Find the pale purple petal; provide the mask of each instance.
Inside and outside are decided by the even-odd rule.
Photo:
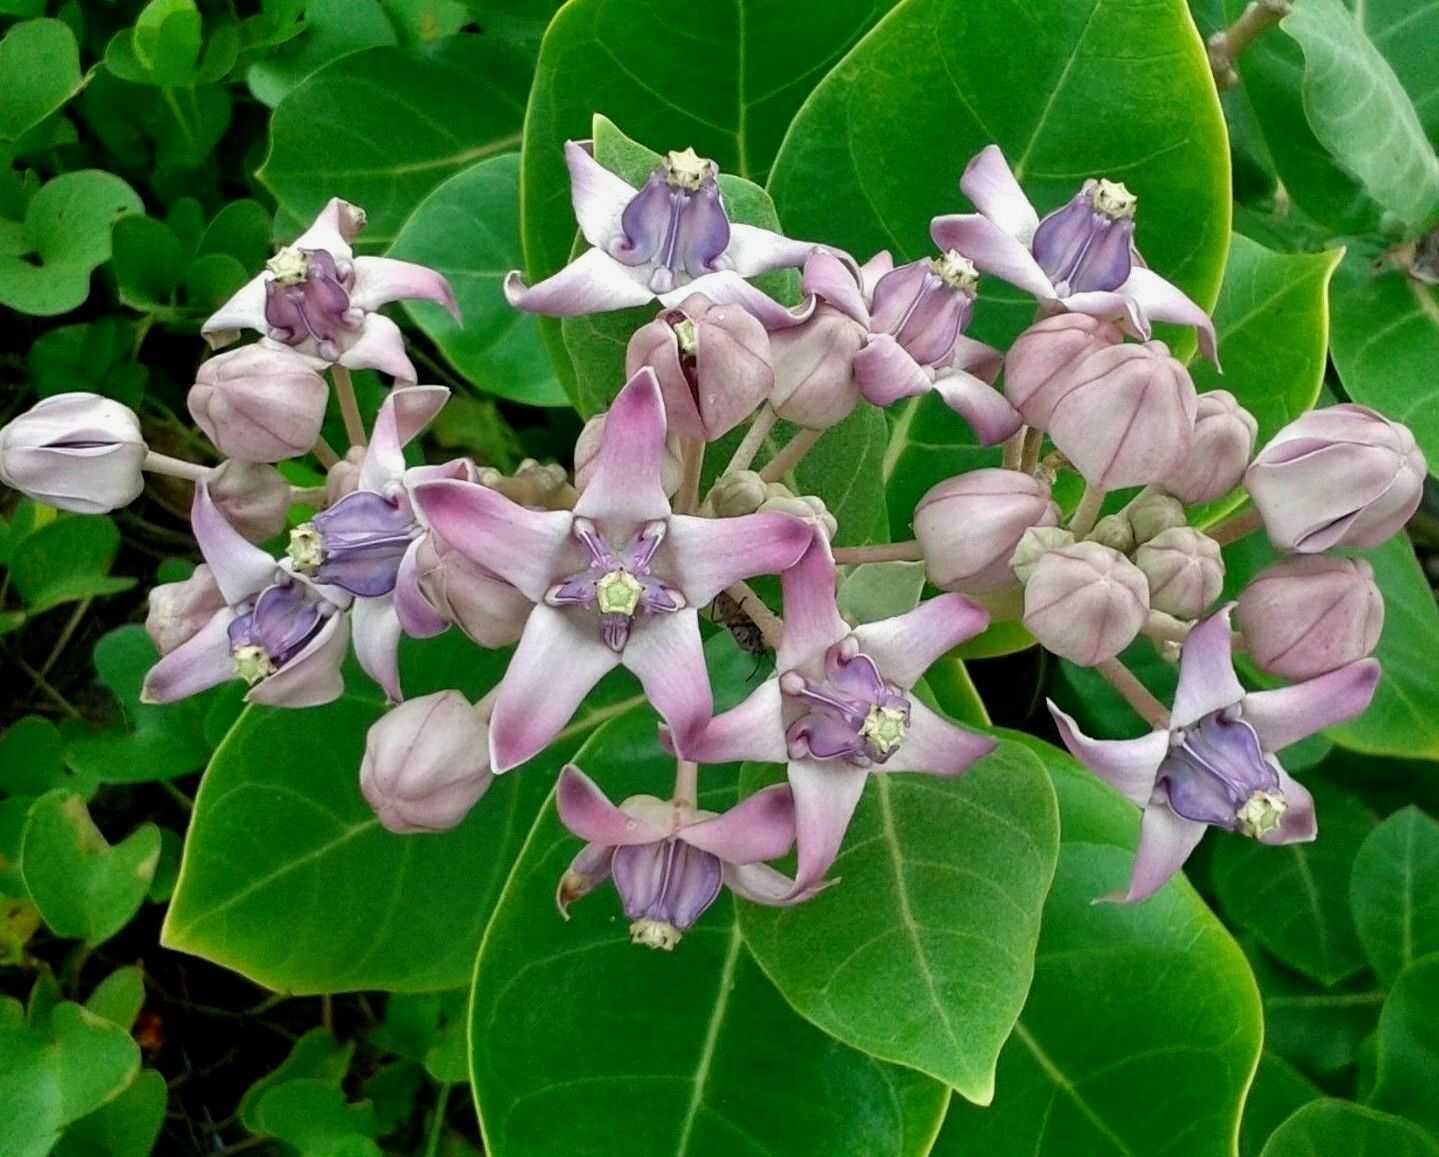
[[[988,624],[988,613],[962,594],[950,593],[930,599],[904,614],[857,627],[853,632],[862,652],[873,659],[884,679],[905,689],[912,687],[941,655],[983,631]]]
[[[1126,892],[1110,894],[1100,898],[1107,901],[1132,902],[1144,899],[1151,895],[1179,871],[1204,834],[1206,825],[1185,819],[1172,811],[1167,804],[1157,803],[1145,807],[1131,882]]]
[[[574,508],[575,515],[603,522],[610,521],[636,524],[668,518],[671,508],[660,478],[666,454],[666,421],[662,394],[654,370],[646,365],[633,375],[615,399],[606,417],[589,478]]]
[[[1135,265],[1126,281],[1116,291],[1134,300],[1148,320],[1195,327],[1201,351],[1208,360],[1218,367],[1215,330],[1208,314],[1173,284],[1147,268]]]
[[[1358,716],[1367,708],[1377,687],[1381,671],[1377,660],[1365,659],[1307,681],[1278,689],[1247,694],[1243,700],[1240,716],[1254,728],[1266,753],[1278,751],[1320,730],[1343,723]]]
[[[165,655],[146,674],[140,697],[142,703],[171,703],[208,689],[234,677],[234,662],[227,628],[237,615],[231,608],[221,608],[194,636]]]
[[[339,697],[343,691],[341,667],[349,646],[350,634],[348,614],[335,613],[306,645],[275,673],[254,686],[245,697],[247,702],[294,708],[322,705]]]
[[[242,330],[248,329],[268,334],[270,328],[265,316],[267,277],[263,272],[247,282],[204,322],[201,333],[212,349],[221,348],[237,340]]]
[[[563,769],[556,788],[556,806],[560,820],[570,832],[591,844],[609,847],[647,844],[667,838],[671,832],[630,814],[611,802],[594,781],[577,766],[570,764]]]
[[[960,369],[951,368],[939,371],[932,386],[949,408],[965,420],[983,445],[992,446],[1000,444],[1016,433],[1023,423],[1023,418],[1001,392],[974,375]]]
[[[788,754],[782,710],[782,698],[777,677],[765,681],[737,706],[715,717],[704,726],[686,748],[691,758],[702,763],[757,762],[786,762]],[[674,750],[667,741],[666,749]]]
[[[713,701],[698,624],[698,613],[692,606],[671,614],[657,615],[635,624],[620,657],[621,663],[639,679],[649,700],[665,721],[676,752],[686,758],[693,758],[688,747],[713,712]]]
[[[995,348],[960,333],[955,340],[953,353],[947,364],[952,368],[966,371],[987,383],[993,383],[1003,363],[1003,354]]]
[[[339,198],[331,198],[306,230],[291,243],[292,247],[310,250],[320,249],[326,251],[337,261],[350,259],[352,252],[350,243],[365,221],[363,211]]]
[[[835,859],[868,777],[868,769],[841,760],[825,762],[799,758],[788,763],[788,776],[794,797],[798,850],[796,890],[807,890],[818,884]]]
[[[517,270],[506,275],[503,287],[507,302],[517,309],[556,317],[577,316],[644,305],[655,298],[648,284],[649,275],[645,266],[627,267],[597,247],[586,251],[552,276],[528,288]]]
[[[400,702],[403,698],[399,682],[398,654],[401,626],[395,607],[393,594],[380,597],[357,600],[351,609],[354,650],[360,666],[384,691],[391,702]]]
[[[666,545],[671,552],[673,579],[691,606],[703,606],[732,583],[758,575],[782,573],[799,559],[813,534],[810,525],[795,517],[784,513],[768,512],[716,519],[677,515],[671,517]]]
[[[376,417],[370,442],[361,465],[358,480],[358,489],[382,491],[386,483],[400,477],[406,469],[403,449],[440,411],[449,399],[450,391],[445,386],[429,385],[424,386],[397,387],[387,395]]]
[[[969,214],[937,217],[931,222],[931,237],[941,250],[954,250],[960,252],[982,271],[996,276],[1042,300],[1053,300],[1056,295],[1052,284],[1032,256],[1027,247],[982,215]]]
[[[881,250],[859,268],[861,286],[866,298],[871,297],[880,280],[894,269],[893,257],[888,250]]]
[[[222,515],[211,498],[206,483],[202,481],[196,485],[191,510],[192,531],[220,591],[227,603],[233,606],[242,603],[273,582],[277,566],[275,559],[240,535]]]
[[[795,841],[795,812],[791,789],[783,784],[769,787],[752,794],[724,813],[686,826],[677,833],[679,839],[716,856],[726,863],[750,863],[778,858],[789,851]]]
[[[784,624],[776,661],[779,672],[817,664],[825,651],[850,633],[850,627],[839,615],[835,601],[836,570],[828,542],[821,534],[811,531],[808,546],[803,555],[782,576]]]
[[[826,881],[803,891],[797,890],[796,881],[763,863],[743,864],[726,863],[723,867],[724,884],[736,895],[748,901],[768,906],[789,907],[806,901],[834,881]]]
[[[901,399],[927,393],[932,387],[931,375],[889,334],[875,334],[854,358],[852,363],[855,382],[861,394],[873,405],[886,407]]]
[[[564,569],[564,559],[574,515],[566,511],[533,511],[518,505],[495,490],[472,483],[448,480],[421,484],[412,490],[414,505],[434,532],[472,561],[511,583],[533,601],[539,602]]]
[[[1155,731],[1136,739],[1126,740],[1095,740],[1084,735],[1074,720],[1049,700],[1048,705],[1066,747],[1085,767],[1140,807],[1147,807],[1153,795],[1158,770],[1169,749],[1169,732]]]
[[[1127,334],[1147,342],[1152,337],[1152,327],[1136,301],[1119,291],[1097,291],[1076,292],[1059,300],[1058,305],[1069,312],[1085,314],[1101,320],[1119,321]]]
[[[918,701],[911,701],[909,724],[903,741],[886,762],[872,768],[878,772],[917,772],[949,777],[963,773],[976,761],[992,752],[997,746],[996,740],[953,724]]]
[[[1174,728],[1187,727],[1205,715],[1237,703],[1244,697],[1245,692],[1234,671],[1230,619],[1233,603],[1228,603],[1193,628],[1185,640],[1179,662],[1179,679],[1173,702],[1171,721]]]
[[[982,214],[1007,233],[1027,245],[1038,225],[1039,219],[1036,211],[1023,192],[999,146],[991,144],[971,159],[959,181],[960,190]]]
[[[462,320],[450,286],[445,277],[435,270],[420,264],[389,258],[363,256],[354,259],[354,285],[349,294],[351,307],[372,311],[389,302],[419,300],[435,302],[445,308],[458,323]]]
[[[417,379],[417,374],[405,351],[404,337],[396,323],[381,313],[366,314],[357,336],[345,346],[338,361],[341,366],[352,369],[374,369],[386,374],[400,382],[414,383]]]
[[[397,574],[393,596],[397,618],[404,633],[415,638],[429,638],[444,632],[450,623],[435,610],[420,588],[419,552],[426,539],[422,537],[411,542],[402,559]]]
[[[724,257],[733,271],[741,278],[748,278],[779,269],[801,267],[814,249],[814,243],[793,240],[775,232],[752,225],[732,223],[730,227],[730,242],[724,252]]]
[[[507,771],[541,752],[570,720],[576,709],[602,677],[620,663],[620,656],[605,646],[591,619],[539,603],[531,613],[499,690],[490,723],[491,764],[497,773]]]
[[[817,299],[809,298],[796,307],[788,308],[773,299],[731,269],[706,274],[659,296],[659,301],[668,308],[677,308],[688,298],[698,293],[718,305],[737,305],[753,316],[769,331],[790,328],[803,322],[811,316],[817,305]]]
[[[1278,773],[1280,790],[1285,799],[1287,806],[1278,827],[1260,836],[1260,842],[1270,845],[1311,842],[1317,837],[1318,829],[1314,800],[1309,791],[1278,765],[1277,761],[1271,760]]]
[[[572,206],[582,234],[590,245],[603,248],[620,234],[620,221],[624,210],[639,190],[599,163],[592,156],[593,141],[567,141],[565,145],[565,159],[570,177]]]
[[[860,324],[868,328],[870,318],[861,281],[862,275],[847,254],[824,248],[815,248],[805,263],[801,284],[803,294],[818,297],[841,310]]]

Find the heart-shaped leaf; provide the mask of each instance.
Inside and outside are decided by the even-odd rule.
[[[1388,818],[1371,832],[1358,852],[1353,868],[1351,894],[1355,926],[1366,953],[1382,983],[1391,985],[1397,975],[1420,957],[1439,951],[1439,823],[1412,804]]]
[[[58,19],[36,19],[22,22],[11,27],[0,42],[0,142],[12,144],[59,109],[80,89],[82,82],[78,48],[74,34],[68,25]]]

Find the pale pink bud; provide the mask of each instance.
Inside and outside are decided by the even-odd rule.
[[[1051,439],[1091,486],[1107,491],[1153,482],[1190,452],[1198,400],[1188,370],[1171,356],[1165,343],[1154,341],[1111,346],[1091,354],[1075,367],[1066,393],[1056,403],[1046,428]]]
[[[1027,528],[1058,525],[1060,511],[1051,498],[1048,487],[1022,471],[987,467],[941,482],[926,493],[916,507],[913,525],[925,557],[926,571],[931,582],[943,589],[979,593],[1000,590],[1015,583],[1009,561]]]
[[[369,728],[360,773],[360,789],[384,827],[398,833],[445,831],[459,823],[488,788],[493,778],[490,768],[487,725],[459,691],[447,690],[407,701],[394,708]]]
[[[1124,516],[1130,525],[1136,544],[1143,544],[1168,529],[1186,525],[1187,519],[1184,506],[1178,499],[1167,493],[1150,491],[1140,495],[1124,510]]]
[[[1253,451],[1257,428],[1257,420],[1227,391],[1217,390],[1199,395],[1195,420],[1194,437],[1189,452],[1181,464],[1160,479],[1161,485],[1186,505],[1214,501],[1229,493],[1241,480]]]
[[[601,414],[590,419],[583,428],[575,444],[574,455],[576,487],[582,491],[588,483],[596,465],[606,416]],[[683,475],[683,459],[678,437],[672,431],[667,433],[665,455],[661,468],[661,485],[666,495],[672,497],[679,488]]]
[[[286,526],[291,494],[290,484],[272,465],[229,459],[211,472],[207,481],[211,499],[229,524],[250,542],[262,542],[280,533]]]
[[[1291,680],[1308,680],[1369,656],[1377,644],[1384,621],[1385,606],[1369,563],[1360,559],[1299,554],[1279,561],[1261,570],[1239,595],[1237,618],[1249,654],[1260,670]]]
[[[1282,429],[1260,452],[1244,476],[1245,485],[1261,515],[1270,540],[1280,549],[1314,554],[1337,546],[1375,547],[1396,533],[1416,510],[1422,496],[1426,464],[1409,429],[1367,407],[1348,403],[1306,413]]]
[[[519,638],[532,603],[513,586],[482,568],[451,547],[433,531],[421,542],[416,559],[420,590],[435,612],[447,621],[455,624],[469,637],[481,646],[492,648],[508,645]]]
[[[138,497],[144,487],[142,467],[147,451],[135,413],[119,403],[95,394],[75,392],[45,398],[0,429],[0,482],[42,503],[83,514],[103,513],[126,505]]]
[[[326,506],[333,506],[344,497],[358,488],[360,472],[365,455],[365,448],[356,446],[350,448],[342,459],[328,469],[325,486],[326,492]]]
[[[1070,390],[1077,366],[1089,356],[1119,343],[1123,338],[1118,326],[1081,313],[1061,313],[1035,323],[1014,342],[1004,360],[1004,393],[1030,426],[1046,430],[1055,407]]]
[[[732,517],[754,513],[770,496],[769,487],[756,471],[742,470],[723,475],[713,486],[710,498],[716,514],[721,517]]]
[[[1148,586],[1144,575],[1131,561],[1112,549],[1093,542],[1082,542],[1047,552],[1036,563],[1025,586],[1023,624],[1045,648],[1080,665],[1088,667],[1115,656],[1137,637],[1148,616]]]
[[[491,467],[478,470],[474,479],[486,487],[500,492],[517,504],[535,509],[556,510],[573,508],[578,495],[563,467],[554,463],[542,464],[534,459],[524,459],[512,474],[506,475]],[[586,444],[586,454],[592,456],[596,447]],[[586,463],[586,478],[591,470]]]
[[[825,429],[841,421],[852,411],[860,396],[853,370],[854,359],[868,338],[868,330],[844,311],[823,303],[805,323],[770,334],[774,373],[774,388],[770,403],[783,419],[811,429]]]
[[[636,331],[627,347],[626,378],[630,378],[646,365],[653,367],[662,393],[669,429],[682,437],[714,441],[747,419],[768,395],[774,383],[769,336],[760,321],[737,305],[721,306],[696,293]]]
[[[146,630],[161,655],[166,655],[192,638],[227,604],[208,565],[202,563],[183,581],[164,584],[154,587],[149,593],[149,611],[145,624]]]
[[[1075,536],[1067,529],[1057,526],[1039,526],[1030,528],[1025,531],[1009,561],[1010,569],[1021,584],[1027,583],[1034,567],[1042,556],[1052,550],[1073,545],[1076,541]]]
[[[279,461],[308,453],[319,437],[328,399],[328,386],[305,357],[289,349],[260,342],[210,358],[201,365],[187,401],[190,413],[207,436],[228,457],[261,462]]]
[[[1132,560],[1148,581],[1150,607],[1183,620],[1197,620],[1222,590],[1225,569],[1219,544],[1198,530],[1187,526],[1164,530],[1136,550]]]

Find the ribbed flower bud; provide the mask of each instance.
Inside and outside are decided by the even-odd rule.
[[[528,458],[521,461],[513,473],[506,475],[491,467],[474,471],[474,480],[487,487],[498,491],[520,505],[537,509],[556,510],[573,508],[577,495],[575,487],[571,485],[564,467],[554,463],[541,464],[537,460]],[[593,456],[593,447],[586,443],[585,448],[587,455]],[[590,471],[588,457],[586,463],[586,479]],[[586,438],[583,430],[580,439]]]
[[[208,565],[202,563],[184,581],[162,584],[151,589],[149,596],[149,612],[146,619],[145,628],[160,654],[166,655],[192,638],[227,604]]]
[[[628,345],[625,374],[628,379],[647,365],[654,369],[663,396],[669,429],[682,437],[715,441],[748,418],[770,392],[774,383],[769,336],[760,321],[738,306],[718,306],[702,295],[696,293],[636,331]]]
[[[1076,539],[1070,531],[1058,526],[1041,526],[1028,528],[1024,533],[1010,558],[1009,565],[1015,577],[1021,584],[1027,583],[1035,565],[1044,554],[1052,550],[1074,545]]]
[[[924,553],[927,574],[931,582],[943,589],[979,593],[1000,590],[1014,584],[1009,561],[1027,528],[1058,525],[1059,511],[1045,485],[1021,471],[986,467],[937,484],[922,497],[916,508],[913,526]]]
[[[308,453],[320,435],[329,393],[325,380],[312,367],[308,359],[286,348],[261,342],[212,357],[202,364],[187,400],[189,412],[207,436],[226,457],[271,463]]]
[[[1134,552],[1133,561],[1148,581],[1150,607],[1183,620],[1198,620],[1222,590],[1225,569],[1219,544],[1198,530],[1188,526],[1166,529],[1141,546]]]
[[[756,510],[763,512],[775,512],[793,515],[818,528],[828,539],[832,539],[837,530],[837,520],[828,510],[823,500],[816,495],[796,495],[781,483],[769,483],[766,488],[766,497]]]
[[[260,543],[279,534],[286,526],[291,494],[290,484],[272,465],[233,459],[229,459],[210,473],[208,484],[211,499],[229,524],[251,542]]]
[[[417,551],[416,563],[421,593],[437,614],[458,626],[470,638],[483,647],[493,648],[508,645],[519,638],[532,603],[510,584],[485,570],[454,549],[432,531],[422,541]]]
[[[1261,570],[1239,595],[1237,618],[1249,654],[1260,670],[1291,680],[1308,680],[1370,655],[1377,644],[1384,621],[1384,603],[1369,564],[1361,559],[1299,554],[1279,561]]]
[[[1340,546],[1375,547],[1399,531],[1420,504],[1427,465],[1409,429],[1362,405],[1343,404],[1306,413],[1282,429],[1260,452],[1245,474],[1245,485],[1261,515],[1270,540],[1280,550],[1316,553]]]
[[[1143,494],[1127,507],[1124,516],[1131,526],[1136,544],[1142,544],[1169,529],[1186,525],[1187,519],[1183,503],[1167,493],[1149,492]]]
[[[852,411],[860,396],[853,369],[854,360],[868,338],[868,330],[845,311],[822,303],[805,323],[770,334],[775,380],[771,403],[781,418],[811,429],[824,429],[841,421]]]
[[[1033,636],[1049,650],[1080,665],[1090,666],[1115,656],[1139,635],[1148,615],[1148,587],[1144,574],[1120,553],[1094,542],[1080,542],[1043,554],[1033,568],[1025,587],[1023,623]]]
[[[1013,343],[1004,361],[1004,393],[1030,426],[1046,430],[1055,407],[1069,391],[1077,368],[1089,356],[1120,343],[1123,335],[1117,326],[1082,313],[1061,313],[1034,323]]]
[[[574,452],[575,474],[575,486],[582,491],[593,473],[600,448],[606,415],[600,414],[590,419],[583,428],[576,442]],[[678,437],[671,431],[666,438],[666,452],[661,468],[661,485],[666,495],[672,497],[679,488],[683,474],[682,453]],[[485,480],[482,476],[480,482],[487,484]]]
[[[1241,480],[1253,452],[1258,425],[1255,419],[1228,391],[1216,390],[1199,395],[1195,423],[1194,438],[1189,452],[1180,464],[1159,480],[1164,489],[1187,505],[1217,500],[1230,492]]]
[[[1116,550],[1123,554],[1130,554],[1136,546],[1136,539],[1133,527],[1128,518],[1123,513],[1105,516],[1097,522],[1086,538]]]
[[[131,503],[144,490],[142,467],[147,451],[135,413],[119,403],[95,394],[75,392],[47,397],[0,429],[0,482],[42,503],[79,513],[92,514],[113,510]]]
[[[768,486],[756,471],[743,470],[729,473],[718,480],[711,491],[711,499],[716,514],[721,517],[733,517],[752,513],[758,510],[761,504],[770,496]]]
[[[394,708],[369,728],[360,774],[360,789],[383,825],[395,833],[444,831],[458,824],[488,788],[492,779],[486,723],[459,691],[447,690],[407,701]]]

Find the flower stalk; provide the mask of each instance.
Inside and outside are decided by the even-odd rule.
[[[338,364],[331,366],[331,374],[346,433],[351,445],[355,447],[363,447],[367,445],[367,438],[351,376],[349,370]]]
[[[1252,0],[1232,25],[1212,35],[1207,41],[1207,54],[1216,85],[1222,91],[1233,87],[1239,80],[1235,65],[1239,57],[1263,31],[1278,24],[1292,10],[1288,0]]]
[[[777,482],[794,469],[807,453],[823,435],[824,431],[815,429],[802,429],[759,471],[760,477],[765,482]]]

